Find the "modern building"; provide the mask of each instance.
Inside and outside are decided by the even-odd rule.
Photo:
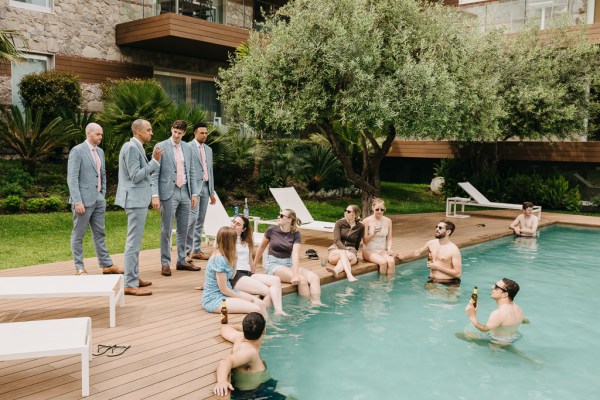
[[[272,13],[286,1],[227,0],[0,0],[0,28],[22,31],[28,43],[15,43],[20,48],[25,50],[25,62],[0,65],[0,104],[20,104],[18,85],[24,74],[52,69],[76,73],[80,78],[84,102],[83,107],[91,111],[97,111],[102,107],[100,84],[108,79],[155,77],[175,101],[201,105],[218,121],[222,116],[222,106],[217,98],[214,80],[220,67],[226,67],[229,54],[248,37],[249,30],[263,18],[263,12]]]

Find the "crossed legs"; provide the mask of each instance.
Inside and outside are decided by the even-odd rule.
[[[347,250],[343,250],[339,249],[330,251],[328,255],[328,263],[335,266],[332,268],[327,266],[327,270],[332,273],[333,273],[336,278],[339,273],[345,271],[348,281],[353,282],[358,280],[352,275],[351,265],[356,264],[358,260],[355,254]]]

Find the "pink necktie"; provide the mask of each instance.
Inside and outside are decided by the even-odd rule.
[[[176,185],[177,187],[181,187],[183,186],[184,174],[184,168],[182,158],[179,150],[180,146],[179,144],[175,144],[176,167]]]
[[[207,168],[205,150],[204,152],[203,144],[200,144],[199,149],[202,162],[203,172],[203,179],[204,181],[208,181],[208,175]]]
[[[92,150],[93,156],[95,161],[96,167],[98,174],[98,178],[97,189],[100,193],[102,189],[101,184],[101,165],[99,157],[97,153],[96,147],[93,147]]]

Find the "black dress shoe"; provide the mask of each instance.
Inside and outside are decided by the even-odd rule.
[[[176,269],[179,270],[196,271],[200,271],[201,269],[201,267],[197,267],[190,263],[184,263],[186,264],[178,263],[176,265]]]
[[[171,270],[169,265],[163,265],[162,268],[162,275],[165,276],[171,276]]]

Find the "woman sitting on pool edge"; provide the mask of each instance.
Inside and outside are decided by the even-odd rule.
[[[317,305],[323,305],[320,299],[321,295],[320,280],[319,276],[310,270],[300,267],[299,255],[301,243],[301,237],[298,227],[300,223],[294,211],[290,209],[284,209],[279,213],[276,226],[269,227],[265,233],[264,238],[257,252],[257,255],[253,263],[253,268],[255,269],[262,256],[264,250],[269,246],[268,255],[264,263],[265,272],[270,275],[278,276],[283,282],[298,286],[298,293],[302,296],[308,296],[312,304]]]
[[[325,267],[330,272],[337,278],[340,272],[345,271],[348,281],[353,282],[358,281],[352,274],[351,266],[358,262],[357,252],[361,241],[364,235],[365,227],[360,221],[360,208],[356,205],[348,205],[345,210],[344,217],[337,221],[334,228],[334,243],[328,249],[328,253],[327,262],[335,267]]]
[[[266,306],[263,301],[247,293],[232,289],[229,279],[235,274],[234,267],[237,259],[236,252],[237,233],[231,227],[222,227],[217,234],[217,247],[208,261],[206,267],[204,289],[202,299],[204,308],[207,312],[216,313],[221,313],[222,300],[226,300],[228,313],[242,313],[259,312],[263,317],[267,318]]]
[[[284,315],[289,315],[283,311],[282,306],[281,279],[276,276],[264,274],[256,274],[253,264],[253,254],[254,248],[252,228],[248,219],[241,215],[236,215],[232,221],[231,228],[237,233],[236,254],[237,252],[236,273],[230,281],[233,288],[250,294],[262,296],[266,306],[272,303],[274,307],[275,314]]]
[[[379,198],[372,199],[372,206],[373,214],[362,221],[365,227],[363,239],[364,243],[362,255],[364,260],[378,264],[380,273],[385,274],[391,274],[395,272],[395,258],[392,251],[392,221],[383,215],[385,208],[384,200]]]

